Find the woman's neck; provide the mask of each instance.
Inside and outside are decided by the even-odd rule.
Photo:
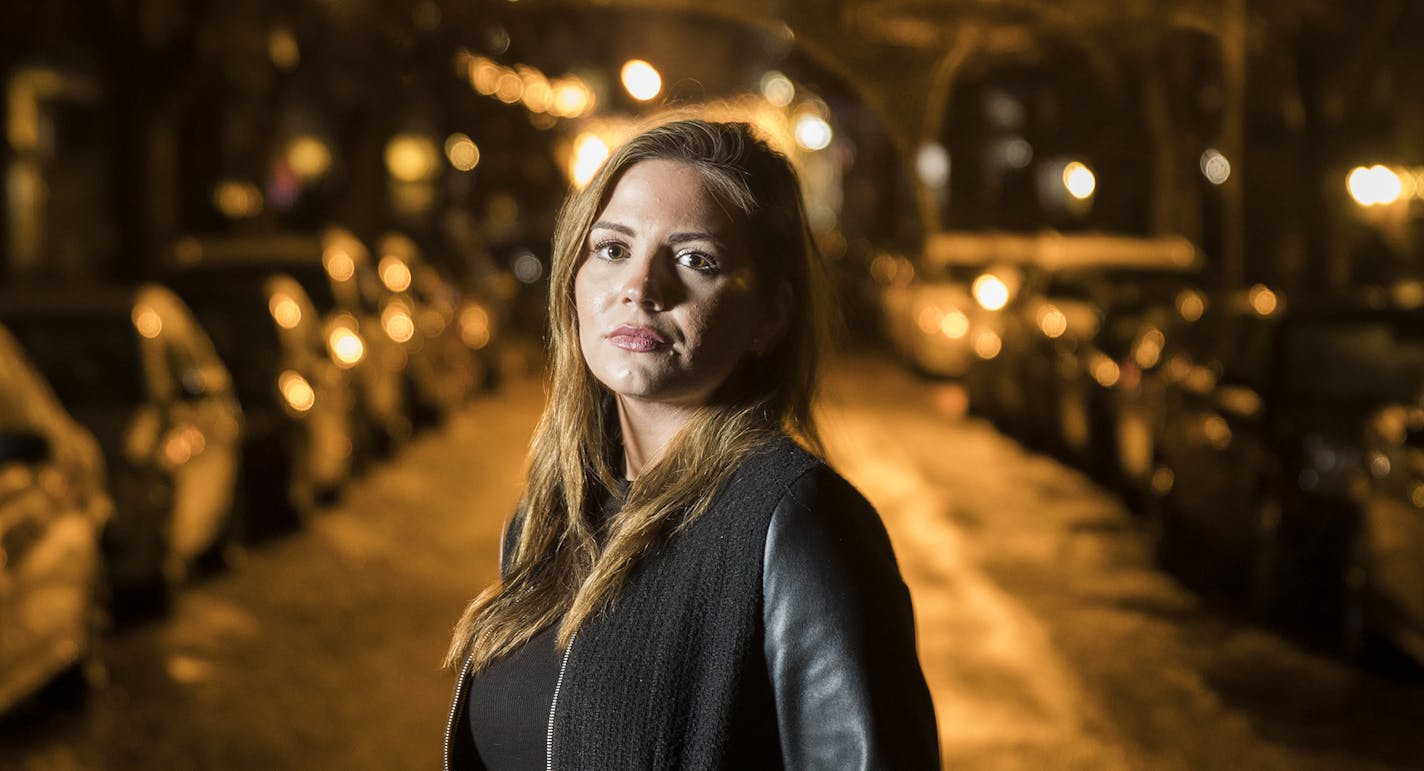
[[[624,474],[627,479],[636,480],[647,469],[660,460],[670,442],[695,413],[696,407],[644,401],[619,396],[617,400],[624,453]]]

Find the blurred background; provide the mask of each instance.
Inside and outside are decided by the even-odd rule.
[[[0,281],[0,768],[423,768],[438,764],[452,678],[437,666],[462,605],[495,576],[499,529],[518,498],[524,450],[542,405],[542,346],[551,227],[560,204],[641,120],[672,108],[753,123],[799,167],[814,236],[832,271],[846,325],[821,406],[832,462],[878,506],[916,603],[921,658],[937,705],[945,767],[1009,769],[1417,769],[1424,759],[1424,184],[1424,5],[1406,0],[771,0],[197,0],[11,0],[1,4]]]

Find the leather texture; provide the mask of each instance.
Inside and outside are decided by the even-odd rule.
[[[932,702],[916,655],[913,614],[909,593],[899,575],[890,541],[876,512],[853,487],[823,465],[796,479],[773,513],[765,545],[763,583],[764,651],[775,702],[783,765],[789,769],[939,769],[938,740]]]

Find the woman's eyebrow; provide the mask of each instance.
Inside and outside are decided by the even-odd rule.
[[[591,226],[590,230],[605,229],[613,230],[631,236],[635,235],[634,230],[628,226],[617,223],[605,221],[598,221]]]
[[[692,241],[706,241],[711,243],[718,247],[725,247],[724,241],[714,234],[706,232],[683,232],[670,235],[668,241],[673,244],[679,244]]]
[[[678,244],[693,241],[707,241],[719,247],[725,247],[725,241],[714,233],[699,231],[675,233],[668,237],[669,243]],[[635,230],[629,226],[614,222],[599,220],[590,227],[590,231],[603,229],[615,231],[631,237],[636,235]]]

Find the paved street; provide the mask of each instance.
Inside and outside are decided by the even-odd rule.
[[[1190,594],[1152,567],[1131,515],[1081,475],[1023,450],[965,412],[962,394],[951,386],[920,381],[877,356],[852,356],[837,364],[823,411],[832,461],[882,511],[916,601],[921,655],[935,698],[946,767],[981,769],[1404,769],[1424,763],[1424,683],[1355,671],[1258,629]],[[515,379],[365,476],[304,532],[251,550],[233,571],[203,580],[184,592],[169,619],[121,632],[106,647],[110,681],[79,706],[35,705],[0,725],[0,767],[37,771],[80,769],[425,769],[437,767],[451,677],[437,669],[450,628],[464,602],[494,575],[499,526],[515,502],[525,445],[543,399],[539,382]]]

